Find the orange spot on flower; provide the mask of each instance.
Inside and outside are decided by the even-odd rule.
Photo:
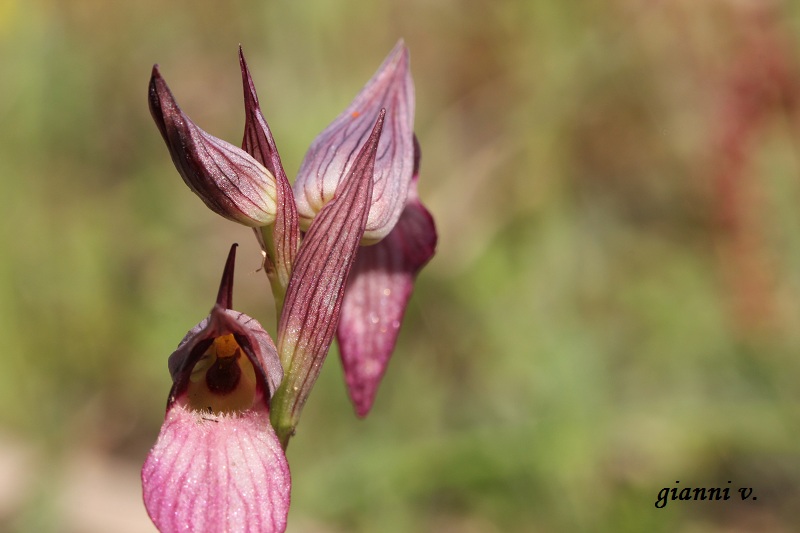
[[[358,118],[360,116],[360,112],[358,111],[353,111],[351,115],[353,119],[354,118]]]

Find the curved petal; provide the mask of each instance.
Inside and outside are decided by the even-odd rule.
[[[345,292],[337,334],[342,362],[349,395],[358,416],[365,417],[372,407],[377,390],[395,345],[407,304],[412,292],[414,279],[419,271],[433,256],[437,239],[434,222],[430,214],[414,195],[393,231],[378,244],[360,248]]]
[[[149,98],[150,111],[166,143],[174,164],[186,184],[214,212],[230,220],[254,227],[266,225],[274,222],[276,210],[276,189],[275,178],[265,167],[243,150],[211,135],[196,126],[178,106],[168,86],[160,74],[158,67],[154,65],[149,87]]]
[[[190,410],[176,402],[168,412],[157,441],[147,458],[142,470],[143,498],[149,515],[161,533],[192,532],[263,533],[284,532],[289,509],[291,481],[289,467],[265,409],[253,410],[234,415],[212,415]]]
[[[364,234],[364,242],[377,242],[391,231],[405,206],[413,165],[413,152],[414,88],[409,67],[409,51],[401,39],[374,75],[344,112],[337,117],[313,142],[303,161],[294,184],[294,190],[301,227],[307,228],[310,222],[335,195],[338,185],[355,161],[359,147],[370,133],[376,116],[381,107],[386,109],[385,126],[380,140],[376,159],[372,202]]]

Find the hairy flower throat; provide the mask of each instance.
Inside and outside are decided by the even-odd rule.
[[[215,414],[222,414],[243,411],[251,408],[256,398],[256,375],[252,364],[246,356],[232,334],[228,334],[215,338],[193,369],[190,376],[188,388],[187,403],[190,408],[200,411],[209,411]]]

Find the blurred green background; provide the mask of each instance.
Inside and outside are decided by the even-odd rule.
[[[4,197],[0,246],[0,530],[16,533],[153,531],[141,503],[138,470],[158,433],[169,386],[166,359],[183,335],[210,309],[228,245],[240,241],[235,306],[274,329],[274,310],[251,232],[215,216],[181,183],[147,110],[146,91],[151,65],[157,62],[184,109],[203,129],[238,145],[244,121],[236,45],[242,43],[288,173],[293,176],[311,139],[349,102],[401,36],[410,47],[417,92],[416,130],[423,148],[420,194],[436,218],[440,235],[438,254],[419,278],[398,347],[370,418],[357,421],[346,398],[338,357],[333,350],[288,452],[294,480],[289,532],[693,532],[796,531],[800,520],[800,156],[800,3],[787,0],[578,0],[228,1],[0,0],[0,178]],[[752,487],[758,501],[677,502],[655,509],[657,492],[675,484],[694,487]]]

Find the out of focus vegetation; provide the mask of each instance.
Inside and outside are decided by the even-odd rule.
[[[275,314],[250,231],[214,216],[180,181],[146,109],[146,85],[155,61],[186,111],[211,133],[238,144],[244,124],[236,49],[242,43],[288,172],[294,174],[309,142],[353,97],[400,36],[409,44],[417,92],[417,132],[424,150],[420,191],[441,231],[439,253],[420,277],[398,348],[370,418],[359,422],[348,405],[336,354],[332,352],[289,451],[294,483],[289,532],[667,532],[794,531],[800,521],[800,142],[800,3],[787,0],[435,1],[114,1],[0,0],[0,174],[4,223],[0,229],[0,437],[22,444],[31,457],[0,499],[0,530],[15,532],[89,532],[69,520],[76,512],[109,514],[121,524],[129,517],[101,507],[99,500],[64,500],[90,469],[64,466],[108,461],[128,468],[131,500],[138,499],[136,472],[159,429],[169,384],[165,360],[187,329],[208,313],[229,243],[241,242],[236,307],[272,325]],[[653,507],[659,489],[680,486],[752,486],[758,501],[670,502],[664,510]]]

